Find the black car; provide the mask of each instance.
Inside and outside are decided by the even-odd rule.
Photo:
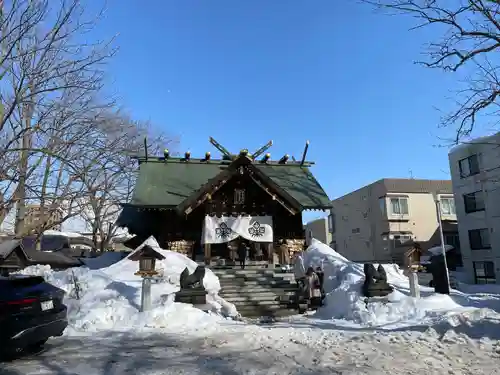
[[[63,303],[64,291],[46,282],[43,277],[37,276],[14,275],[0,278],[0,355],[9,356],[27,350],[41,348],[50,337],[61,336],[68,324],[67,319],[67,308]]]

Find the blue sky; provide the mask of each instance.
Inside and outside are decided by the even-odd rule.
[[[321,1],[275,0],[232,1],[228,0],[150,0],[141,2],[109,0],[106,16],[98,31],[100,38],[119,33],[117,43],[121,50],[110,66],[110,76],[127,109],[137,118],[148,119],[168,133],[180,138],[179,152],[190,149],[194,157],[208,151],[216,152],[207,141],[212,136],[234,153],[242,148],[256,149],[272,138],[274,145],[270,151],[275,159],[286,153],[300,157],[306,140],[311,141],[308,159],[316,161],[313,171],[332,199],[383,177],[449,178],[448,151],[440,137],[447,137],[451,132],[438,129],[440,113],[434,107],[447,110],[451,104],[447,99],[457,77],[440,71],[426,69],[412,63],[421,57],[423,44],[435,37],[435,30],[408,31],[413,22],[411,18],[385,16],[354,0]],[[309,218],[319,215],[310,212]]]

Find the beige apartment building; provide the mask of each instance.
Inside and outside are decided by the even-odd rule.
[[[49,228],[55,230],[61,230],[61,221],[63,214],[62,209],[51,209],[49,213],[46,210],[42,211],[40,205],[27,205],[26,209],[26,213],[24,219],[24,226],[27,228],[32,228],[36,231],[42,225],[44,229]]]
[[[320,218],[310,221],[306,224],[305,224],[304,228],[306,232],[306,241],[309,245],[312,238],[313,238],[322,242],[326,244],[330,244],[332,240],[327,217],[323,217],[325,218]]]
[[[333,207],[330,214],[329,220],[332,237],[331,246],[338,252],[350,260],[358,262],[391,262],[402,263],[405,249],[404,243],[410,241],[420,242],[424,250],[440,244],[439,226],[435,200],[435,196],[440,198],[442,210],[442,219],[445,242],[460,250],[454,199],[451,180],[393,179],[382,179],[332,201]]]

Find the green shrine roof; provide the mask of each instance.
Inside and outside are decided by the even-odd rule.
[[[150,157],[146,161],[144,157],[140,161],[139,172],[133,196],[130,205],[137,206],[176,207],[194,194],[211,180],[221,173],[230,165],[231,161],[225,160],[218,160],[202,161],[194,159],[188,160],[177,158],[170,158],[166,161],[164,158]],[[332,206],[327,195],[307,166],[297,163],[289,164],[274,162],[265,163],[254,160],[251,164],[264,174],[278,186],[291,196],[304,210],[311,209],[328,209]]]

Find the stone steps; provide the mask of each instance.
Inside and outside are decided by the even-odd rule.
[[[268,317],[284,317],[293,315],[297,315],[298,313],[297,309],[293,308],[289,308],[281,306],[273,307],[275,306],[257,306],[253,307],[248,307],[250,308],[242,307],[238,310],[242,316],[246,318],[257,318],[265,316]]]
[[[295,295],[295,291],[291,290],[276,290],[272,292],[268,291],[248,292],[244,290],[236,291],[238,290],[224,290],[219,293],[224,298],[244,298],[244,300],[258,300],[275,299],[273,300],[282,299],[290,299]]]
[[[291,272],[287,272],[278,267],[272,268],[274,267],[265,267],[257,268],[247,267],[244,269],[242,269],[238,267],[211,267],[210,269],[214,272],[237,273],[251,273],[262,272],[267,273],[290,274],[294,274]]]
[[[239,261],[231,262],[233,261],[225,261],[225,264],[219,264],[217,260],[213,260],[208,266],[212,271],[219,270],[225,270],[240,269]],[[246,261],[245,265],[245,269],[267,269],[275,267],[267,261]],[[200,265],[206,265],[202,262],[196,262]]]
[[[225,285],[237,285],[241,286],[250,285],[268,287],[270,288],[275,287],[280,287],[284,286],[285,287],[289,285],[293,285],[296,283],[289,280],[280,280],[270,278],[270,279],[261,280],[249,279],[248,280],[242,279],[235,279],[231,280],[225,279],[219,279],[219,284],[220,282],[221,287]]]
[[[267,293],[271,292],[275,294],[279,293],[283,294],[284,293],[290,293],[295,292],[296,288],[295,284],[284,287],[279,287],[273,288],[258,286],[243,286],[227,285],[221,288],[221,293],[226,294],[232,294],[236,293],[245,294],[256,294]]]
[[[217,275],[222,278],[228,278],[232,279],[243,278],[248,278],[267,277],[272,278],[287,279],[294,280],[294,276],[292,275],[286,275],[270,273],[265,273],[259,272],[257,273],[214,273]]]
[[[245,305],[252,305],[250,306],[259,305],[279,305],[283,304],[287,305],[293,302],[292,296],[280,296],[276,295],[270,296],[244,296],[240,295],[228,296],[227,295],[223,297],[225,300],[234,304]]]
[[[291,290],[278,290],[272,291],[266,290],[262,290],[251,292],[246,291],[248,290],[235,290],[237,289],[230,290],[224,289],[226,290],[222,290],[221,295],[229,297],[243,297],[248,299],[252,299],[262,300],[274,298],[274,299],[279,298],[289,297],[295,295],[295,291]]]
[[[229,278],[246,277],[271,277],[288,278],[293,279],[294,275],[290,273],[278,273],[271,270],[243,270],[245,271],[239,270],[233,270],[223,271],[217,270],[213,272],[218,275]]]
[[[226,279],[236,279],[231,282],[240,283],[248,283],[246,282],[260,283],[264,285],[266,285],[271,282],[274,282],[274,284],[281,283],[283,284],[292,282],[289,280],[287,280],[276,278],[262,276],[260,277],[241,277],[235,278],[219,277],[219,280]]]
[[[261,280],[261,281],[269,279],[272,280],[295,281],[295,277],[287,275],[285,276],[281,275],[265,274],[261,273],[255,274],[219,274],[215,274],[222,280],[228,279],[235,280],[241,279],[242,280]]]
[[[255,268],[246,268],[242,271],[239,267],[231,268],[228,267],[222,268],[220,266],[212,267],[213,272],[218,276],[221,287],[220,296],[229,302],[234,304],[243,317],[278,316],[286,316],[299,313],[294,307],[294,303],[297,286],[295,282],[293,274],[280,272],[273,269],[265,268],[256,268],[263,265],[257,264]]]

